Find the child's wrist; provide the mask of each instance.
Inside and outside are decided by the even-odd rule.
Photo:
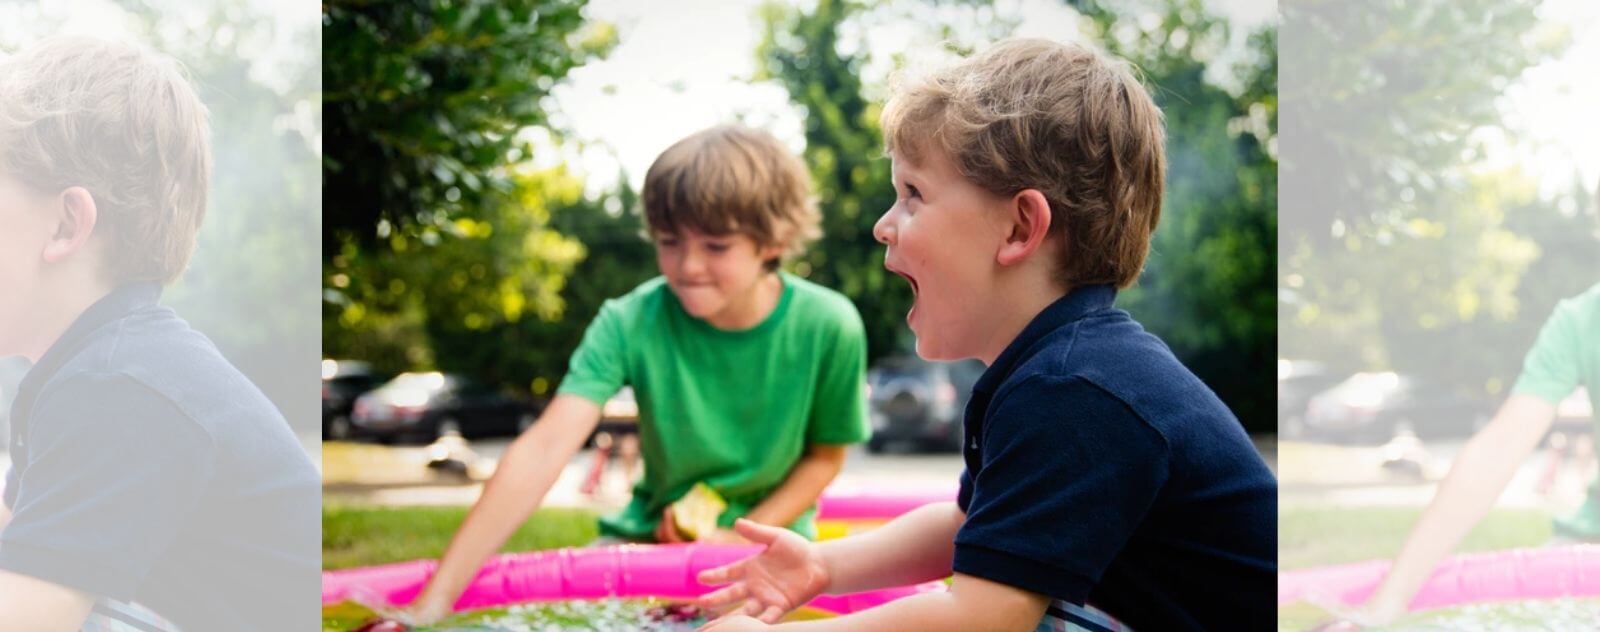
[[[812,543],[811,546],[818,559],[823,577],[823,581],[820,594],[833,594],[833,588],[837,581],[837,569],[833,559],[828,553],[828,547],[817,543]]]

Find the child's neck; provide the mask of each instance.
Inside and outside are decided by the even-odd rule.
[[[779,274],[772,272],[762,276],[744,296],[730,302],[726,309],[705,319],[712,327],[727,331],[740,331],[753,328],[765,321],[776,308],[783,292],[783,282]]]
[[[47,282],[34,310],[36,316],[24,327],[23,346],[19,354],[35,364],[47,352],[88,308],[110,293],[114,288],[109,284],[96,279],[88,283]]]
[[[990,325],[990,334],[982,345],[977,357],[987,366],[992,365],[999,355],[1021,334],[1023,329],[1046,308],[1069,292],[1058,282],[1046,275],[1038,274],[1017,274],[1002,278],[995,286],[995,290],[989,297],[990,304],[1007,306],[1003,309],[995,309],[995,319]]]

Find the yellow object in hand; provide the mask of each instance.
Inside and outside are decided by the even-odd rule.
[[[687,539],[696,540],[715,531],[718,527],[718,519],[722,512],[727,508],[727,504],[718,493],[703,483],[696,483],[689,492],[669,507],[675,527]]]

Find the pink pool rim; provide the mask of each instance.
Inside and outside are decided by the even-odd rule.
[[[1566,546],[1515,550],[1457,556],[1442,564],[1424,584],[1411,605],[1412,610],[1436,608],[1482,602],[1600,596],[1600,545],[1584,544]],[[1278,578],[1278,604],[1283,605],[1304,600],[1357,604],[1368,598],[1389,569],[1390,561],[1371,561],[1359,563],[1283,572]]]
[[[492,559],[479,572],[455,606],[459,610],[493,607],[527,602],[616,597],[635,598],[691,599],[714,589],[695,580],[699,573],[761,552],[760,546],[695,544],[653,545],[632,544],[501,555]],[[390,604],[407,604],[414,600],[436,568],[436,561],[422,560],[394,564],[323,572],[322,604],[332,605],[355,597]],[[818,502],[819,521],[885,521],[926,504],[955,501],[956,491],[950,488],[886,493],[832,487]],[[852,613],[915,594],[947,590],[944,582],[936,582],[844,595],[823,595],[806,605],[835,614]]]
[[[527,602],[616,597],[635,598],[691,599],[715,588],[695,581],[697,573],[759,553],[762,547],[747,545],[678,544],[672,545],[629,545],[624,545],[501,555],[486,563],[455,606],[459,610],[493,607]],[[331,605],[356,596],[389,604],[406,604],[412,602],[435,569],[436,562],[425,560],[323,573],[322,604]],[[910,595],[946,590],[942,581],[846,595],[823,595],[812,601],[810,607],[837,614],[856,612]]]

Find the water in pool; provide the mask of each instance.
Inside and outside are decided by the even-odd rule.
[[[1371,629],[1375,632],[1432,632],[1525,631],[1583,631],[1600,630],[1600,598],[1564,598],[1560,599],[1481,603],[1413,612],[1390,625]],[[1329,615],[1319,608],[1301,602],[1279,609],[1279,630],[1305,630],[1327,619]]]
[[[457,613],[434,626],[409,628],[415,632],[689,632],[707,622],[707,614],[692,606],[651,599],[605,599],[592,601],[568,601],[524,604]],[[371,610],[356,604],[347,602],[323,608],[323,632],[347,632],[359,629],[375,620],[377,615]],[[802,608],[784,619],[790,621],[825,617],[826,613]],[[391,628],[381,628],[372,632],[391,632]]]

